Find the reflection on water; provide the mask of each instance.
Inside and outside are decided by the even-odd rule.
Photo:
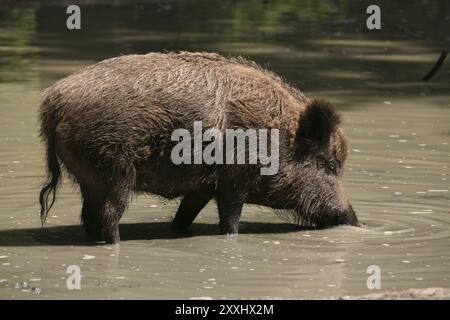
[[[77,32],[65,30],[65,8],[55,2],[3,2],[0,12],[0,298],[238,298],[316,298],[374,293],[366,288],[366,270],[369,265],[381,266],[382,290],[402,290],[410,288],[450,287],[450,257],[449,168],[450,72],[448,62],[428,85],[420,81],[450,42],[450,7],[447,1],[377,2],[382,7],[383,29],[374,33],[365,29],[365,1],[202,1],[148,1],[130,5],[128,1],[115,1],[112,7],[97,1],[82,1],[82,30]],[[210,204],[198,219],[189,238],[173,238],[169,231],[169,223],[176,209],[177,201],[165,202],[152,196],[135,198],[121,225],[122,246],[88,246],[79,225],[80,201],[78,191],[66,182],[50,215],[47,229],[39,228],[37,195],[44,176],[43,149],[37,136],[37,109],[41,92],[47,86],[81,67],[111,56],[162,50],[203,50],[247,56],[274,70],[312,96],[321,96],[336,102],[343,115],[345,131],[350,140],[351,150],[345,181],[348,195],[366,228],[343,227],[317,231],[300,231],[280,220],[266,208],[245,206],[239,241],[228,241],[217,233],[215,204]],[[71,265],[79,265],[82,273],[81,290],[68,290],[66,268]]]

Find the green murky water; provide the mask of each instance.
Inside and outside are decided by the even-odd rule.
[[[431,68],[442,50],[450,47],[450,4],[443,1],[377,1],[382,8],[383,28],[379,32],[365,29],[365,1],[205,1],[115,1],[112,7],[101,1],[83,1],[81,31],[68,31],[65,27],[65,7],[35,2],[0,1],[0,298],[296,298],[321,298],[346,295],[354,296],[413,288],[450,287],[450,183],[449,179],[450,149],[450,64],[449,60],[429,84],[419,81]],[[87,246],[79,222],[80,200],[79,191],[66,180],[45,229],[40,229],[37,196],[44,178],[43,148],[37,136],[37,111],[40,95],[44,88],[81,67],[111,56],[162,50],[204,50],[249,57],[277,72],[311,96],[320,96],[335,102],[342,114],[351,149],[345,178],[346,190],[365,228],[342,227],[318,231],[298,231],[265,208],[245,206],[238,241],[228,241],[218,233],[216,206],[211,203],[196,220],[191,238],[172,238],[168,225],[176,211],[177,201],[166,202],[150,195],[135,198],[122,221],[120,246]],[[381,269],[381,291],[367,289],[367,268],[375,264]],[[82,277],[80,290],[69,290],[66,285],[69,265],[79,265]]]

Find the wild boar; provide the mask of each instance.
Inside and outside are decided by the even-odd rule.
[[[88,237],[116,244],[119,240],[119,221],[126,208],[132,193],[152,193],[169,199],[183,197],[172,224],[174,230],[183,231],[187,229],[204,206],[214,197],[217,201],[221,233],[237,234],[241,211],[245,203],[267,206],[276,209],[300,224],[320,228],[344,224],[357,225],[357,218],[343,190],[342,179],[348,148],[343,132],[339,127],[340,118],[332,104],[323,100],[311,99],[273,73],[244,58],[227,58],[215,53],[151,53],[143,55],[127,55],[105,60],[81,70],[59,81],[45,91],[40,109],[41,135],[47,149],[48,180],[40,193],[41,219],[43,225],[53,203],[63,167],[80,187],[83,203],[80,217]],[[181,128],[193,134],[194,123],[201,121],[202,130],[213,129],[222,133],[229,128],[242,129],[266,129],[279,131],[278,141],[271,141],[278,149],[277,171],[269,175],[261,174],[262,164],[236,164],[174,163],[171,154],[176,143],[173,139],[174,131]]]

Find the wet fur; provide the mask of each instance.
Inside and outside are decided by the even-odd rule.
[[[174,221],[174,226],[181,230],[187,228],[201,209],[211,198],[216,198],[219,208],[221,232],[236,232],[243,203],[255,203],[293,212],[297,220],[313,224],[319,220],[325,202],[334,196],[317,186],[305,187],[305,181],[299,185],[298,179],[306,179],[307,175],[297,173],[302,168],[307,168],[313,156],[324,151],[331,152],[343,164],[347,154],[345,138],[339,128],[339,117],[331,105],[323,100],[311,100],[274,74],[243,58],[226,58],[214,53],[196,53],[182,52],[124,56],[106,60],[81,70],[59,81],[45,91],[40,109],[41,135],[47,146],[47,157],[49,179],[40,194],[41,216],[43,224],[53,201],[60,174],[59,164],[63,165],[80,186],[83,199],[82,222],[89,236],[114,243],[119,241],[118,224],[132,192],[152,193],[170,199],[182,196],[183,200]],[[169,156],[174,143],[170,139],[173,130],[179,128],[193,129],[193,122],[203,121],[203,129],[216,128],[223,131],[227,128],[275,128],[280,130],[280,173],[272,177],[260,176],[258,165],[173,165]]]

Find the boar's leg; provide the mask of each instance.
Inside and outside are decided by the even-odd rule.
[[[102,236],[104,241],[108,244],[115,244],[120,242],[120,238],[118,226],[119,226],[119,221],[123,214],[127,205],[128,198],[128,194],[125,195],[117,196],[118,195],[111,196],[106,200],[104,205],[104,209],[102,213]]]
[[[85,188],[82,187],[83,201],[81,220],[84,228],[90,240],[97,241],[101,240],[102,232],[101,217],[102,203],[99,199],[95,197],[93,193],[88,192]]]
[[[242,209],[245,202],[246,197],[246,193],[239,191],[230,187],[222,187],[224,186],[218,188],[217,195],[217,201],[220,223],[220,229],[221,233],[225,234],[236,235],[238,232],[238,227],[240,219]]]
[[[135,171],[134,168],[124,175],[120,177],[110,185],[109,191],[106,195],[102,213],[102,235],[107,244],[114,244],[120,242],[119,229],[119,222],[127,206],[130,194],[133,189],[135,181]]]
[[[118,227],[119,221],[127,205],[129,193],[124,190],[119,191],[120,187],[115,187],[113,192],[106,194],[93,194],[87,195],[83,194],[84,199],[83,203],[81,219],[87,234],[91,240],[98,241],[103,239],[106,243],[111,244],[119,243],[120,239]]]
[[[73,161],[70,168],[76,173],[78,184],[79,182],[83,200],[81,215],[81,222],[90,241],[98,241],[102,240],[102,218],[106,196],[107,185],[103,181],[99,175],[93,172],[91,168],[78,165],[75,167]]]
[[[199,213],[208,202],[212,199],[212,195],[208,193],[197,191],[193,191],[184,196],[172,223],[172,227],[175,231],[179,232],[186,231],[191,224]]]
[[[107,183],[97,175],[93,183],[80,183],[83,199],[83,204],[81,218],[84,227],[89,237],[93,240],[99,240],[103,239],[107,244],[114,244],[120,241],[118,225],[128,203],[130,193],[133,187],[135,174],[133,169],[129,173],[118,176],[112,182]]]

